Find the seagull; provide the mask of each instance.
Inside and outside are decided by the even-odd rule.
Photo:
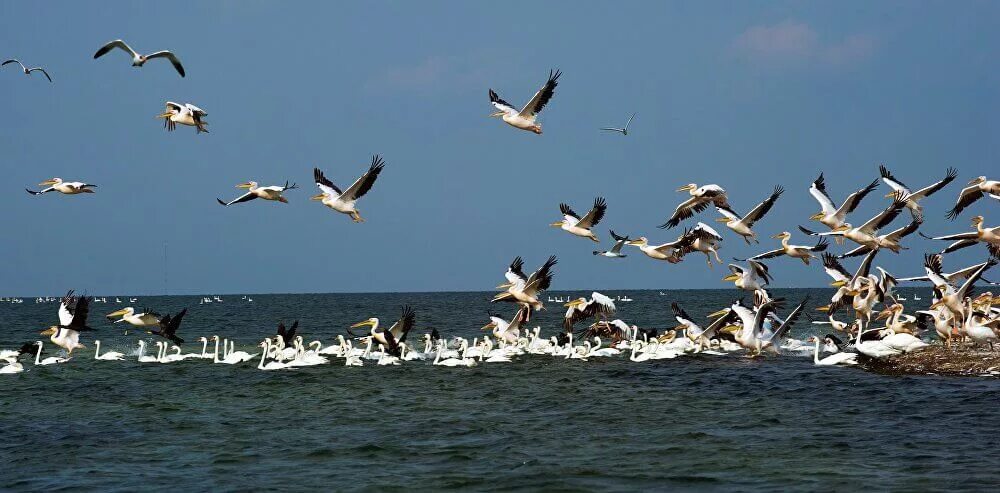
[[[567,204],[562,203],[558,206],[565,219],[549,224],[553,227],[558,227],[576,236],[590,239],[595,242],[600,241],[590,229],[599,223],[605,214],[607,208],[605,200],[602,196],[595,199],[592,209],[582,218],[570,208]]]
[[[21,62],[16,59],[10,59],[3,62],[0,66],[4,66],[10,63],[16,63],[21,66],[22,70],[25,75],[29,75],[35,71],[39,71],[43,73],[51,84],[52,80],[48,73],[41,67],[37,67],[29,68],[25,67]]]
[[[626,242],[630,241],[630,238],[617,235],[613,230],[608,230],[615,242],[614,246],[609,251],[593,251],[593,255],[599,255],[611,258],[624,258],[628,255],[620,253],[622,248]]]
[[[238,203],[245,202],[259,198],[266,200],[283,202],[287,204],[289,202],[281,195],[284,191],[298,188],[295,184],[289,185],[287,181],[284,186],[274,186],[258,187],[256,181],[249,181],[236,186],[236,188],[245,188],[249,191],[241,196],[227,203],[217,198],[219,205],[228,206]]]
[[[918,202],[922,199],[931,195],[950,183],[957,177],[957,170],[950,167],[947,170],[945,178],[941,180],[916,191],[912,191],[892,175],[890,171],[883,165],[879,165],[879,169],[882,180],[894,190],[885,196],[888,197],[897,197],[904,201],[907,207],[915,217],[922,217],[922,207]]]
[[[659,227],[663,229],[669,229],[678,225],[680,221],[691,217],[695,214],[703,211],[708,208],[711,203],[719,207],[728,207],[726,192],[723,188],[714,184],[705,185],[700,187],[692,183],[676,189],[680,192],[688,191],[691,197],[677,206],[670,219]]]
[[[171,131],[175,130],[177,124],[179,124],[196,127],[196,133],[209,132],[204,126],[208,124],[201,119],[205,116],[207,116],[207,112],[190,103],[180,104],[169,101],[165,103],[166,108],[165,112],[157,116],[157,118],[164,118],[164,127]]]
[[[962,189],[960,193],[955,206],[948,212],[947,217],[952,220],[956,219],[964,209],[981,198],[985,195],[995,199],[1000,200],[1000,181],[994,180],[989,180],[984,176],[979,176],[970,181],[967,187]]]
[[[629,127],[631,122],[636,115],[637,114],[633,113],[628,120],[624,128],[606,127],[599,129],[605,131],[610,131],[619,132],[623,135],[627,136]]]
[[[181,77],[185,77],[185,71],[178,58],[172,52],[165,50],[152,53],[148,55],[142,55],[138,53],[130,47],[121,39],[117,39],[107,43],[103,46],[94,54],[93,58],[96,59],[111,51],[114,48],[118,48],[130,54],[132,58],[132,66],[137,67],[143,66],[148,60],[158,58],[166,58],[170,61]]]
[[[314,176],[315,182],[321,193],[311,197],[311,200],[318,200],[335,211],[350,215],[355,223],[364,222],[355,205],[357,200],[362,197],[369,191],[384,167],[384,162],[379,155],[374,155],[369,169],[345,191],[341,191],[335,184],[325,177],[322,171],[318,168],[314,168]]]
[[[751,239],[758,243],[755,232],[751,229],[755,222],[761,219],[773,206],[776,201],[785,190],[781,186],[777,186],[769,197],[755,207],[744,216],[740,216],[728,206],[716,206],[717,211],[725,217],[717,219],[715,221],[725,223],[727,227],[741,236],[749,246]]]
[[[511,104],[503,100],[493,90],[489,89],[490,102],[500,111],[492,113],[489,117],[501,117],[504,122],[516,128],[533,132],[537,134],[542,134],[541,126],[536,121],[537,116],[552,97],[558,83],[557,81],[561,74],[559,70],[550,70],[549,78],[545,84],[519,112]]]
[[[91,188],[96,187],[96,185],[79,182],[65,182],[60,178],[56,177],[40,183],[39,186],[48,186],[40,191],[34,191],[26,188],[25,191],[32,195],[39,195],[54,191],[69,195],[85,193],[96,193]]]

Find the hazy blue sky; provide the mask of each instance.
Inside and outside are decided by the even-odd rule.
[[[608,214],[599,228],[665,242],[681,232],[655,229],[684,197],[673,190],[688,182],[720,184],[729,190],[732,205],[744,213],[779,183],[789,190],[756,229],[765,239],[759,248],[749,248],[727,230],[723,257],[751,255],[776,244],[766,236],[788,229],[798,244],[808,241],[794,229],[818,209],[806,187],[823,170],[836,201],[877,176],[877,163],[884,162],[903,180],[920,187],[955,165],[962,184],[978,174],[998,175],[1000,4],[992,2],[571,2],[5,2],[0,3],[0,55],[47,67],[55,83],[5,67],[0,76],[3,104],[0,137],[5,232],[0,249],[0,294],[56,294],[71,288],[98,293],[162,293],[166,266],[170,293],[479,290],[494,287],[511,258],[521,254],[532,269],[551,253],[560,256],[554,289],[723,287],[724,267],[709,271],[699,254],[676,266],[650,260],[633,248],[622,262],[591,256],[594,244],[549,227],[564,200],[582,212],[598,194],[607,197]],[[337,184],[350,184],[366,167],[372,153],[382,153],[388,166],[359,207],[369,222],[360,225],[313,202],[312,168],[319,165]],[[541,116],[544,136],[521,132],[489,117],[488,87],[519,106],[531,96],[554,66],[564,73],[554,98]],[[955,184],[929,200],[925,232],[938,234],[966,229],[972,214],[985,213],[989,225],[1000,223],[997,203],[980,203],[953,224],[941,219],[960,188]],[[297,181],[303,188],[288,192],[289,204],[253,202],[224,210],[214,199],[237,196],[236,184],[252,178],[264,184]],[[171,48],[187,67],[186,79],[160,60],[135,70],[121,52],[93,61],[96,48],[120,36],[142,53]],[[156,118],[166,100],[194,103],[208,111],[211,134],[196,135],[189,126],[168,134]],[[770,262],[778,286],[818,286],[829,281],[819,267],[779,258]],[[97,195],[29,197],[22,189],[54,176],[97,183]],[[914,236],[909,253],[882,255],[878,262],[900,276],[919,273],[922,251],[941,247]],[[597,127],[622,123],[632,111],[639,112],[629,136],[602,134]],[[980,247],[948,257],[946,268],[983,259],[986,251]],[[884,206],[884,185],[857,212],[866,218]]]

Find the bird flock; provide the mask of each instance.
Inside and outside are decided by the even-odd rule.
[[[581,360],[615,356],[637,362],[691,355],[724,356],[735,352],[755,357],[785,353],[811,354],[816,365],[853,365],[865,358],[883,359],[927,348],[929,335],[950,349],[956,345],[993,346],[1000,332],[1000,299],[987,292],[974,297],[975,283],[996,285],[983,276],[1000,259],[1000,227],[988,228],[982,215],[971,218],[973,231],[931,236],[919,230],[929,209],[923,203],[957,179],[958,171],[950,167],[942,179],[916,190],[907,186],[883,165],[879,167],[879,177],[848,195],[839,206],[832,200],[822,173],[806,190],[818,202],[820,211],[804,219],[821,223],[824,232],[798,226],[800,233],[817,238],[808,245],[792,244],[793,233],[785,230],[771,237],[780,241],[776,248],[734,261],[725,280],[747,295],[711,314],[707,323],[699,323],[676,303],[671,303],[672,321],[667,329],[642,328],[616,317],[615,300],[598,292],[566,302],[563,323],[550,337],[541,337],[541,326],[531,327],[532,314],[545,308],[541,295],[551,286],[558,258],[553,254],[528,275],[519,256],[510,263],[491,303],[511,303],[514,313],[509,319],[489,310],[484,337],[446,339],[433,329],[415,343],[407,338],[416,325],[416,310],[406,305],[388,329],[375,316],[352,325],[328,345],[318,340],[306,344],[297,321],[288,328],[281,322],[275,335],[262,338],[258,352],[236,351],[235,342],[214,336],[200,336],[201,352],[183,353],[179,331],[188,309],[164,316],[151,310],[120,309],[105,316],[113,324],[123,323],[158,337],[155,356],[147,355],[145,339],[130,352],[101,351],[99,339],[93,342],[95,361],[118,361],[134,356],[141,363],[169,363],[196,358],[229,365],[257,361],[256,369],[274,370],[326,364],[339,357],[345,366],[393,365],[422,360],[441,366],[468,366],[509,362],[529,354]],[[633,246],[650,259],[676,264],[695,251],[704,255],[708,266],[724,263],[719,253],[725,241],[720,231],[695,218],[712,208],[722,217],[714,219],[752,248],[762,243],[755,229],[787,190],[780,185],[749,210],[731,206],[723,186],[689,183],[676,190],[687,195],[659,228],[685,226],[676,240],[653,245],[646,236],[629,237],[609,230],[613,244],[606,250],[592,250],[595,257],[626,259],[625,246]],[[806,313],[807,299],[794,303],[770,295],[766,289],[773,278],[764,260],[780,261],[781,257],[797,259],[807,268],[817,259],[836,289],[828,304],[819,308],[826,318],[812,323],[830,327],[829,333],[800,340],[789,337],[789,331]],[[58,322],[39,333],[60,350],[57,356],[43,357],[45,341],[27,341],[18,349],[0,350],[0,373],[24,372],[22,357],[33,358],[36,366],[70,363],[75,351],[86,348],[80,336],[96,330],[88,325],[91,298],[70,291],[59,301]],[[312,199],[358,223],[364,222],[356,202],[370,192],[386,163],[377,153],[366,171],[346,189],[338,188],[319,167],[312,170],[318,192]],[[552,69],[545,83],[519,111],[489,88],[489,101],[497,111],[490,115],[519,130],[543,134],[538,115],[552,101],[562,73]],[[922,237],[947,243],[941,251],[924,254],[923,273],[909,277],[896,277],[874,263],[879,252],[898,254],[907,249],[903,240],[918,231]],[[559,203],[561,219],[549,225],[574,236],[602,243],[596,231],[609,209],[605,197],[597,197],[583,216],[566,203]],[[1000,182],[981,176],[969,181],[945,216],[953,221],[981,199],[1000,200]],[[168,132],[180,125],[195,127],[196,134],[208,133],[205,111],[191,103],[166,102],[161,117]],[[129,55],[134,68],[159,58],[168,61],[182,78],[186,70],[175,53],[165,50],[142,55],[118,38],[101,46],[93,56],[95,60],[117,49]],[[298,187],[294,184],[263,186],[252,180],[235,186],[247,192],[231,200],[215,199],[225,207],[258,199],[288,203],[285,193]],[[909,313],[894,290],[900,283],[931,283],[934,293],[927,307]],[[981,244],[987,248],[985,261],[948,273],[943,268],[947,253]],[[25,190],[35,196],[55,192],[66,195],[95,193],[96,184],[54,178],[41,182],[42,190]],[[889,188],[885,209],[861,223],[855,213],[860,203],[880,186],[880,180]],[[27,76],[39,71],[52,82],[44,67],[29,68],[12,58],[0,66],[17,64]],[[599,130],[628,136],[634,112],[622,128],[604,127]],[[851,272],[840,261],[862,256],[857,269]],[[832,254],[830,239],[847,250]],[[905,220],[893,227],[906,210]]]

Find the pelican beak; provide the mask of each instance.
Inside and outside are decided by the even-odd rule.
[[[489,115],[489,117],[500,117],[504,115],[505,113],[501,111],[497,111]]]
[[[847,282],[842,280],[838,280],[830,283],[830,286],[835,287],[839,287],[837,288],[844,286],[846,283]]]
[[[635,246],[639,246],[643,243],[639,240],[629,240],[631,241],[627,241],[626,244]]]
[[[39,333],[41,334],[39,335],[48,336],[52,335],[56,333],[56,328],[52,327],[49,328]]]
[[[830,310],[830,305],[826,305],[817,308],[817,311],[825,312],[829,312]]]
[[[513,286],[512,285],[511,283],[503,283],[499,285],[494,289],[507,289]]]
[[[351,328],[358,328],[360,327],[373,325],[373,322],[370,320],[365,320],[352,325]]]
[[[876,317],[875,320],[881,320],[881,319],[889,317],[891,313],[891,310],[887,309],[880,311],[879,313]]]
[[[238,185],[236,185],[236,188],[245,188],[249,189],[252,186],[250,182],[245,182],[247,183],[242,183]]]
[[[784,233],[778,233],[780,234],[772,235],[771,238],[776,239],[780,239],[784,237]]]
[[[321,193],[310,197],[310,200],[315,201],[320,201],[325,199],[326,198],[326,194],[325,193]]]
[[[708,318],[716,318],[725,315],[729,312],[729,309],[723,309],[712,313],[708,315]]]
[[[850,225],[843,225],[839,226],[832,231],[836,232],[845,232],[851,229]]]
[[[481,328],[481,330],[491,330],[497,326],[498,325],[494,322],[490,322]]]
[[[171,112],[165,112],[163,113],[158,115],[154,118],[168,118],[173,115],[172,114]]]
[[[126,313],[127,313],[127,310],[123,309],[122,309],[115,311],[106,315],[106,318],[110,318],[109,319],[122,316]]]
[[[719,330],[721,331],[719,332],[731,333],[738,332],[742,327],[735,325],[728,325]]]
[[[729,221],[729,219],[725,217],[719,217],[721,218],[716,218],[715,221],[721,223],[728,223]]]
[[[559,221],[550,224],[551,227],[562,227],[564,223],[563,221]]]
[[[53,185],[57,182],[56,181],[51,179],[43,182],[39,183],[39,186],[46,186]]]
[[[734,273],[729,275],[728,275],[721,280],[725,281],[735,281],[739,279],[740,275]]]
[[[820,212],[810,216],[810,220],[815,220],[817,221],[823,219],[825,216],[824,212]]]
[[[581,301],[577,299],[578,300],[573,300],[564,304],[563,306],[566,307],[574,307],[579,305],[582,303]]]
[[[675,191],[679,192],[682,192],[691,190],[694,188],[690,185],[685,185],[681,187],[680,187]]]

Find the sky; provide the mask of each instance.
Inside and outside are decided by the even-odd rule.
[[[47,68],[55,83],[5,67],[0,72],[4,117],[0,121],[1,208],[6,226],[0,246],[0,295],[57,295],[71,288],[96,294],[177,294],[490,290],[517,254],[533,269],[552,253],[560,258],[552,290],[724,288],[725,266],[709,269],[699,253],[674,266],[647,258],[634,248],[621,260],[594,257],[591,250],[609,247],[607,229],[660,243],[674,239],[681,231],[656,229],[686,196],[674,190],[685,183],[716,183],[728,189],[732,207],[744,213],[780,184],[788,190],[756,228],[763,242],[752,248],[726,230],[721,253],[727,261],[775,247],[769,236],[787,229],[797,244],[811,242],[795,229],[819,209],[807,187],[823,171],[835,202],[877,177],[881,162],[915,188],[941,178],[949,165],[959,169],[959,180],[926,201],[925,234],[968,231],[970,216],[982,213],[995,226],[1000,203],[979,202],[952,224],[942,216],[971,177],[998,174],[999,4],[992,2],[391,2],[0,2],[0,56]],[[312,167],[318,166],[338,185],[347,186],[365,170],[374,153],[383,155],[387,167],[359,207],[367,222],[359,225],[313,201]],[[552,67],[564,72],[554,98],[540,115],[544,135],[522,132],[490,118],[489,87],[519,107],[541,86]],[[563,201],[583,213],[598,195],[606,198],[609,212],[597,228],[601,246],[550,227]],[[162,60],[134,69],[121,51],[92,60],[96,48],[118,37],[142,53],[170,48],[183,61],[188,77],[181,78]],[[258,201],[222,209],[214,199],[237,197],[236,184],[252,179],[264,184],[298,183],[285,204]],[[191,102],[208,111],[209,135],[184,126],[169,134],[155,118],[166,101]],[[769,262],[777,287],[826,285],[822,268],[781,257]],[[877,263],[899,276],[921,274],[922,253],[943,247],[914,235],[902,255],[880,254]],[[54,176],[98,184],[96,195],[31,197],[22,190]],[[985,248],[977,247],[946,257],[946,270],[984,260]],[[860,223],[886,206],[884,184],[857,211]],[[638,113],[628,137],[600,132],[599,127],[622,124],[632,112]],[[698,218],[716,226],[708,210]]]

